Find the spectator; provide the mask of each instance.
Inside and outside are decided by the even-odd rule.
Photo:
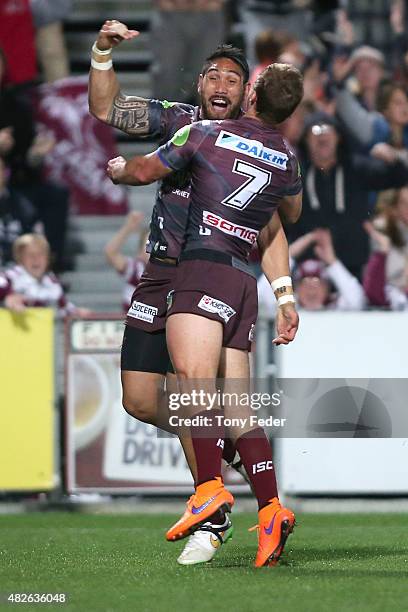
[[[0,157],[0,266],[4,266],[12,260],[12,247],[13,243],[17,237],[32,230],[36,215],[34,208],[29,200],[14,190],[8,187],[7,180],[7,169],[2,159]]]
[[[297,239],[290,247],[289,252],[294,273],[294,288],[298,306],[306,310],[320,310],[324,309],[347,310],[362,310],[365,305],[365,297],[363,288],[358,281],[345,267],[337,257],[334,250],[330,232],[323,229],[318,229]],[[269,310],[275,301],[273,291],[263,275],[258,282],[258,291],[259,299]],[[299,257],[312,246],[314,250],[314,259],[305,260],[296,266],[293,260]]]
[[[28,307],[51,307],[55,308],[59,316],[72,315],[85,316],[90,314],[90,310],[76,307],[66,299],[63,288],[54,275],[47,271],[50,263],[50,248],[46,238],[37,234],[25,234],[16,239],[13,245],[13,256],[17,265],[11,267],[0,274],[0,303],[5,307],[20,314]]]
[[[408,186],[398,190],[390,190],[380,194],[377,206],[379,214],[373,223],[366,223],[365,228],[372,240],[374,247],[374,251],[371,255],[365,270],[364,279],[364,287],[371,304],[378,306],[387,306],[394,310],[408,310]]]
[[[0,84],[0,153],[10,170],[10,186],[28,199],[33,205],[39,218],[44,226],[44,232],[51,246],[53,265],[57,269],[62,269],[64,265],[64,246],[67,221],[69,192],[63,187],[42,179],[42,164],[45,157],[55,145],[55,141],[51,134],[43,132],[37,132],[30,107],[10,90],[3,89]],[[0,53],[0,75],[4,73],[5,66]]]
[[[274,31],[283,31],[288,33],[303,40],[307,39],[311,31],[312,21],[312,14],[310,8],[312,4],[312,0],[245,0],[240,3],[241,15],[241,20],[245,27],[244,31],[246,52],[250,65],[254,66],[256,62],[255,53],[255,41],[258,34],[268,28]]]
[[[4,75],[4,84],[22,85],[30,82],[36,79],[37,75],[34,27],[29,2],[29,0],[2,0],[0,3],[0,46],[3,50],[6,59],[7,69]]]
[[[203,58],[209,55],[220,44],[224,42],[226,25],[224,8],[225,0],[155,0],[154,5],[156,9],[151,22],[151,44],[153,52],[153,62],[152,71],[153,77],[154,97],[161,100],[176,100],[182,102],[194,102],[197,96],[196,85],[196,77],[201,69]]]
[[[123,225],[115,235],[111,239],[105,247],[105,253],[107,260],[110,264],[125,280],[125,284],[122,301],[123,311],[127,312],[130,306],[132,296],[135,289],[139,283],[149,257],[146,251],[146,243],[149,233],[147,229],[140,232],[140,241],[137,256],[132,258],[125,255],[121,252],[122,247],[131,235],[140,231],[141,223],[143,219],[143,214],[137,211],[129,212]]]
[[[296,62],[299,49],[299,40],[285,32],[268,29],[260,32],[255,39],[255,54],[257,62],[250,76],[250,82],[254,83],[258,75],[270,64],[276,62],[283,53],[292,53]]]
[[[341,92],[337,97],[337,113],[353,137],[365,151],[370,151],[373,156],[388,162],[394,162],[400,151],[408,149],[408,98],[406,89],[402,84],[395,82],[385,82],[380,87],[377,99],[377,112],[366,111],[362,105],[347,92]]]
[[[279,125],[279,129],[295,151],[298,158],[298,150],[304,131],[305,122],[308,116],[316,112],[316,107],[308,101],[303,100],[288,119],[283,122]]]
[[[69,64],[62,24],[63,20],[69,15],[72,5],[72,0],[30,0],[34,23],[36,30],[36,45],[38,58],[42,69],[44,79],[49,83],[69,75]]]
[[[291,241],[319,227],[331,229],[335,250],[338,254],[339,258],[353,275],[360,279],[363,266],[368,258],[368,239],[361,224],[369,215],[369,191],[403,186],[408,180],[408,168],[401,160],[391,164],[359,155],[354,155],[340,146],[340,136],[336,120],[325,113],[316,113],[309,116],[306,122],[304,140],[307,148],[302,162],[304,179],[303,210],[302,215],[297,224],[288,230]]]

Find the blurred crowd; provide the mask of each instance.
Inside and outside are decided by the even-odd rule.
[[[359,310],[372,307],[402,310],[408,309],[408,4],[405,0],[366,2],[295,0],[245,0],[238,2],[219,0],[155,0],[151,21],[152,79],[153,97],[192,103],[196,95],[195,84],[203,59],[221,42],[231,42],[244,46],[252,68],[251,82],[267,64],[278,61],[293,63],[304,73],[305,97],[297,111],[280,128],[300,159],[304,185],[303,213],[298,224],[286,228],[290,247],[291,262],[299,307],[307,309]],[[6,270],[0,277],[0,300],[8,307],[22,304],[10,296],[23,272],[36,277],[25,256],[36,249],[46,253],[47,265],[40,276],[44,280],[49,268],[58,272],[66,269],[65,238],[70,195],[66,187],[47,179],[42,171],[43,160],[55,146],[54,136],[36,126],[31,101],[32,86],[40,77],[49,83],[70,74],[62,25],[72,5],[71,0],[2,0],[0,10],[0,266]],[[107,260],[124,279],[124,310],[132,290],[139,280],[146,260],[141,214],[131,213],[104,250]],[[141,247],[133,260],[124,256],[121,249],[128,237],[135,232],[141,235]],[[259,280],[260,301],[269,307],[274,303],[273,293],[263,278]],[[62,312],[75,308],[56,299]],[[36,243],[32,235],[42,234],[46,242]],[[11,276],[7,267],[18,267]]]

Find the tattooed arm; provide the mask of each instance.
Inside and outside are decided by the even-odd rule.
[[[143,136],[149,134],[150,130],[149,121],[149,101],[145,99],[135,96],[126,96],[120,92],[115,97],[107,117],[107,123],[112,126],[120,129],[129,135],[138,136]]]
[[[149,101],[136,96],[127,96],[122,93],[113,67],[107,70],[99,70],[91,67],[89,79],[89,107],[90,113],[100,120],[134,136],[143,136],[149,134]],[[99,33],[95,44],[100,51],[110,50],[124,40],[130,40],[139,34],[129,29],[123,24],[117,21],[105,21]],[[112,57],[109,55],[99,56],[93,52],[92,56],[95,62],[106,62]]]

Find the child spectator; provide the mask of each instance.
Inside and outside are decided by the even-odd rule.
[[[140,240],[138,252],[136,257],[128,257],[120,251],[130,235],[140,231],[140,228],[143,218],[143,213],[135,211],[131,211],[128,215],[123,225],[105,246],[105,253],[108,263],[125,279],[125,284],[123,292],[122,304],[124,313],[128,311],[133,293],[140,280],[143,273],[149,256],[145,250],[148,233],[146,229],[140,232]]]
[[[337,257],[334,249],[330,231],[325,229],[317,229],[296,240],[289,248],[289,252],[291,259],[291,266],[294,270],[294,288],[298,306],[306,310],[321,310],[325,309],[338,310],[362,310],[365,305],[365,297],[363,288],[358,281],[347,269]],[[265,305],[269,310],[273,307],[275,300],[272,290],[266,278],[262,276],[258,283],[258,295],[260,303]],[[296,265],[294,260],[301,257],[309,248],[313,247],[315,259],[308,259]]]
[[[63,288],[54,274],[48,271],[50,260],[50,249],[49,244],[43,236],[36,234],[24,234],[15,240],[13,247],[13,254],[16,264],[0,274],[0,304],[17,313],[21,313],[28,307],[50,307],[55,308],[59,316],[72,315],[85,316],[91,313],[88,309],[78,308],[71,303],[67,301]]]
[[[378,306],[387,306],[394,310],[408,310],[408,186],[398,190],[390,190],[381,193],[378,199],[377,207],[379,214],[374,223],[365,222],[364,227],[371,238],[374,246],[374,251],[371,255],[365,270],[364,279],[364,286],[367,296],[372,304]]]

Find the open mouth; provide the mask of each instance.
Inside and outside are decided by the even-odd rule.
[[[220,97],[214,97],[210,99],[210,103],[213,109],[216,110],[224,110],[228,108],[229,102],[227,99]]]

